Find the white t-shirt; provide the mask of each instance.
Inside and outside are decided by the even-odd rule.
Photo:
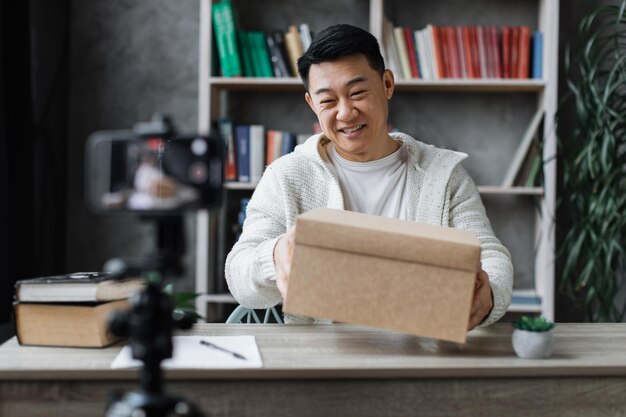
[[[330,160],[336,170],[347,210],[403,220],[407,220],[407,199],[406,195],[407,165],[408,154],[406,145],[403,143],[400,148],[391,154],[379,160],[364,162],[356,162],[345,159],[338,154],[332,142],[327,145],[327,149]]]

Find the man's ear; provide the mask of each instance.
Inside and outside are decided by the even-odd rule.
[[[394,76],[392,71],[386,68],[383,74],[383,84],[385,92],[385,94],[388,100],[392,97],[394,92],[395,86],[395,81]]]
[[[313,112],[317,114],[314,105],[313,101],[309,93],[307,91],[305,94],[305,99],[308,104]]]

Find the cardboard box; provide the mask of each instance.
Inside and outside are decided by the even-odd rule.
[[[461,343],[465,342],[475,281],[480,257],[480,243],[471,231],[438,226],[427,225],[353,212],[321,208],[300,215],[297,220],[294,250],[287,297],[283,307],[287,313],[334,320],[340,322],[367,325],[416,335]]]

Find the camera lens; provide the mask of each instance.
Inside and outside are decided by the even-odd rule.
[[[193,183],[200,184],[206,182],[208,175],[208,167],[204,162],[198,161],[191,164],[189,168],[189,178]]]

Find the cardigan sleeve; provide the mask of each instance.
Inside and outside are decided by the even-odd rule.
[[[247,207],[246,219],[239,239],[227,257],[225,265],[225,276],[230,291],[239,304],[248,308],[267,308],[278,304],[282,299],[275,282],[276,271],[273,259],[274,246],[281,235],[287,231],[284,200],[280,181],[270,165],[267,169],[255,190]]]
[[[481,245],[481,261],[482,267],[488,275],[493,295],[494,305],[492,310],[481,325],[485,326],[494,323],[504,315],[511,301],[513,282],[513,267],[509,251],[494,234],[476,185],[465,169],[459,164],[453,171],[448,184],[449,202],[449,226],[470,230],[475,233]]]

